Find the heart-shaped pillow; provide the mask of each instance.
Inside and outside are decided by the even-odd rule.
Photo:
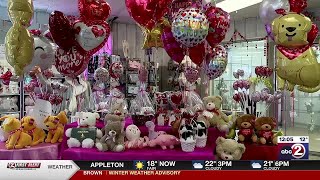
[[[171,92],[169,95],[169,102],[170,102],[172,106],[176,107],[180,105],[181,105],[183,97],[182,99],[182,93],[180,92]]]
[[[79,20],[81,21],[76,21],[73,26],[73,27],[75,31],[75,37],[81,49],[86,52],[90,54],[93,54],[99,50],[104,46],[107,41],[110,34],[110,27],[106,22],[102,21],[90,21],[86,22]]]

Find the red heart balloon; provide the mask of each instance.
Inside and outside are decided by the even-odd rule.
[[[309,33],[308,34],[308,38],[307,38],[310,45],[314,45],[313,44],[318,35],[318,29],[317,25],[313,23],[312,26],[312,27]]]
[[[169,9],[169,5],[171,4],[172,0],[126,0],[126,6],[129,13],[132,18],[139,24],[149,30],[152,30],[155,26],[168,11]]]
[[[49,20],[49,29],[52,37],[54,41],[59,47],[60,48],[67,51],[68,50],[76,44],[75,36],[73,28],[67,17],[61,12],[59,11],[55,11],[50,15]]]
[[[78,8],[80,12],[80,16],[82,20],[87,21],[91,21],[98,20],[105,21],[109,16],[111,12],[111,9],[109,4],[104,0],[79,0],[78,3]]]
[[[63,75],[74,78],[81,74],[87,67],[91,56],[85,53],[81,53],[76,47],[72,47],[70,50],[66,51],[60,48],[59,47],[56,51],[55,58],[55,66],[58,71]]]
[[[230,17],[229,13],[226,12],[220,8],[213,6],[209,3],[206,7],[206,9],[205,13],[210,24],[209,27],[209,32],[206,38],[207,42],[209,43],[211,47],[213,47],[218,44],[222,42],[225,38],[227,32],[230,26]]]
[[[204,59],[206,54],[205,51],[205,47],[204,43],[201,43],[191,48],[189,48],[189,56],[193,62],[199,66],[201,65]]]
[[[164,46],[164,48],[169,56],[170,56],[172,60],[176,61],[177,63],[181,63],[184,57],[184,50],[181,46],[176,40],[173,35],[170,27],[165,27],[161,36],[162,41]]]
[[[106,22],[102,21],[85,21],[79,20],[74,23],[73,27],[75,31],[75,36],[77,43],[78,41],[79,49],[86,53],[91,54],[93,54],[101,49],[106,43],[110,34],[110,27]]]

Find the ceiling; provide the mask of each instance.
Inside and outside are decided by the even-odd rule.
[[[72,15],[77,15],[79,14],[78,10],[77,5],[78,0],[33,0],[34,2],[34,6],[36,10],[45,11],[50,13],[55,10],[58,10],[64,12],[65,14]],[[131,23],[133,23],[133,21],[130,17],[126,9],[125,4],[125,0],[108,0],[106,1],[110,4],[112,11],[112,16],[117,16],[119,17],[117,21]],[[236,12],[231,13],[231,17],[236,20],[251,17],[257,17],[259,13],[259,4],[253,6],[245,8]],[[308,7],[311,8],[320,8],[320,5],[319,0],[308,0]],[[0,0],[0,6],[6,7],[7,5],[7,0]],[[217,2],[221,1],[223,0],[217,0],[219,1]]]

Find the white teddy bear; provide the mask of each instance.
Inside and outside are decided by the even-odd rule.
[[[96,120],[100,118],[99,114],[97,113],[85,112],[81,112],[80,114],[79,112],[78,128],[96,128]],[[88,138],[84,139],[81,143],[78,139],[71,137],[72,129],[74,128],[70,128],[66,130],[66,136],[70,138],[67,141],[68,146],[69,148],[76,147],[89,148],[93,148],[95,144],[95,140]],[[102,131],[100,129],[96,129],[96,139],[100,139],[103,135]]]

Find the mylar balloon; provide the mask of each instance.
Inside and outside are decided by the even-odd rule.
[[[207,18],[203,12],[200,9],[192,7],[191,8],[181,9],[179,11],[174,17],[172,25],[172,30],[173,34],[177,41],[187,47],[192,47],[203,42],[208,34],[209,24]]]
[[[86,21],[94,21],[98,20],[105,21],[109,16],[111,12],[111,9],[109,4],[104,0],[79,0],[78,2],[78,6],[80,13],[81,20]]]
[[[318,35],[319,30],[316,24],[315,25],[313,22],[312,27],[310,31],[307,36],[308,36],[307,39],[310,45],[314,45],[313,44],[316,39]]]
[[[184,58],[184,52],[183,48],[181,48],[180,44],[177,42],[173,36],[171,29],[171,27],[165,27],[162,34],[161,38],[165,49],[167,53],[172,59],[173,60],[178,63],[181,63]]]
[[[307,0],[289,0],[290,7],[290,11],[293,12],[295,12],[299,14],[300,13],[307,7]]]
[[[149,30],[152,30],[155,26],[168,11],[169,10],[169,6],[172,1],[173,0],[127,0],[125,1],[127,9],[131,17],[140,25],[144,27]]]
[[[36,66],[40,67],[41,70],[45,70],[49,68],[51,68],[54,63],[55,57],[53,47],[50,41],[42,34],[40,30],[30,30],[31,34],[33,34],[34,40],[34,49],[35,49],[33,58],[31,64],[26,67],[24,71],[27,73],[28,73]]]
[[[75,47],[73,47],[68,51],[66,51],[60,48],[58,48],[55,54],[55,66],[58,71],[59,72],[63,75],[74,78],[81,74],[87,68],[90,58],[90,56],[84,53],[79,52]]]
[[[213,48],[211,52],[209,52],[206,56],[206,63],[205,72],[209,79],[212,80],[217,78],[221,76],[224,72],[228,63],[227,51],[226,50],[223,46],[219,45],[214,48]]]
[[[19,23],[24,26],[28,28],[31,24],[34,11],[33,2],[33,0],[9,0],[8,3],[8,14],[12,23]]]
[[[218,44],[224,40],[227,32],[230,26],[230,15],[226,12],[220,8],[210,5],[210,3],[206,6],[206,10],[205,13],[207,17],[210,24],[209,29],[208,35],[206,38],[207,42],[213,47]]]
[[[154,47],[156,48],[161,47],[163,47],[163,44],[161,39],[161,35],[163,32],[163,28],[166,26],[162,23],[169,23],[167,22],[162,22],[160,23],[159,23],[151,30],[146,29],[142,27],[141,28],[143,32],[144,38],[143,49],[146,49]],[[166,21],[168,20],[163,20]]]
[[[50,15],[49,20],[49,29],[51,33],[52,37],[54,41],[59,47],[59,48],[63,49],[67,51],[73,47],[76,43],[75,36],[72,24],[68,21],[70,20],[61,12],[59,11],[55,11]]]
[[[181,9],[184,9],[188,7],[194,6],[199,7],[201,7],[201,1],[197,0],[173,0],[169,9],[169,19],[172,23],[173,16]]]
[[[189,48],[189,54],[190,58],[193,62],[199,66],[201,65],[204,59],[206,54],[205,49],[204,43],[205,42],[201,43],[191,48]]]
[[[187,81],[191,83],[194,83],[199,79],[200,75],[200,69],[198,67],[186,66],[184,70],[184,74],[186,78]]]
[[[295,85],[299,85],[298,88],[299,91],[311,93],[316,92],[320,89],[320,66],[318,62],[314,52],[312,48],[309,44],[307,36],[312,28],[312,24],[311,20],[302,14],[291,12],[287,14],[275,19],[272,24],[272,29],[275,37],[275,41],[277,44],[277,61],[276,69],[277,73],[278,87],[280,90],[284,90],[285,88],[290,91],[294,90]]]
[[[288,0],[263,0],[260,6],[259,12],[261,21],[266,25],[270,25],[275,18],[279,17],[279,15],[276,10],[282,9],[286,12],[289,12],[289,4]]]
[[[93,54],[99,50],[104,46],[107,41],[110,34],[110,26],[104,21],[83,21],[79,20],[74,23],[73,27],[75,31],[75,38],[79,45],[86,53]]]

